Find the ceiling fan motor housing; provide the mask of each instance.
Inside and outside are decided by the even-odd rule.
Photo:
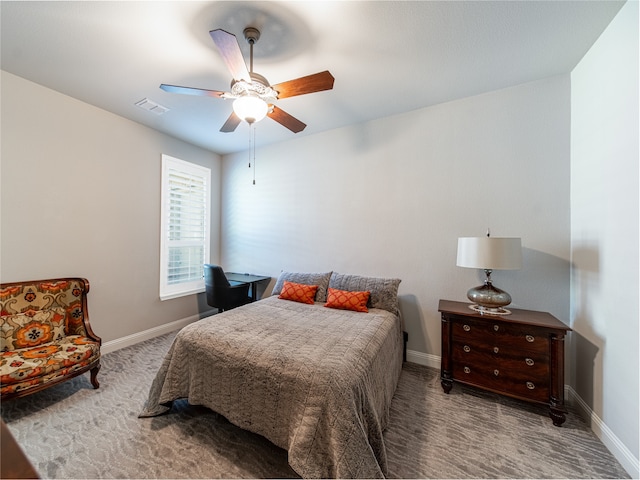
[[[277,99],[277,92],[272,88],[270,86],[266,78],[261,75],[251,72],[250,75],[252,80],[250,83],[243,80],[233,80],[231,84],[231,98],[238,98],[247,95],[252,95],[260,98],[269,105],[273,104]]]
[[[265,87],[270,87],[270,85],[267,79],[263,76],[254,72],[250,72],[250,76],[252,81],[251,83],[257,83],[262,85]],[[231,89],[237,83],[241,82],[248,83],[243,80],[238,80],[232,79],[231,84]]]

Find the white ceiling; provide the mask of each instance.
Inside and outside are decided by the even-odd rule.
[[[242,33],[246,26],[257,26],[263,34],[254,48],[254,69],[273,84],[329,69],[335,78],[334,90],[279,100],[278,106],[309,126],[297,135],[268,118],[255,125],[257,146],[370,120],[548,77],[570,72],[618,12],[624,2],[610,1],[300,1],[296,2],[80,1],[4,1],[0,2],[1,29],[1,65],[4,70],[207,149],[223,154],[248,149],[249,127],[242,123],[234,133],[218,132],[232,110],[230,100],[167,93],[158,88],[161,83],[228,91],[231,77],[207,32],[220,27],[236,35],[247,60],[249,50]],[[160,117],[133,105],[144,97],[171,109]]]

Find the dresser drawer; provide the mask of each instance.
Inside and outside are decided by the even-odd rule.
[[[522,351],[545,355],[549,355],[549,337],[539,330],[531,327],[490,320],[485,322],[458,320],[452,323],[452,341],[464,343],[483,348],[492,349],[497,347],[503,350],[510,350],[515,352]]]
[[[549,357],[545,355],[511,349],[503,349],[497,346],[490,349],[462,343],[454,342],[452,349],[452,355],[454,364],[474,365],[483,365],[490,369],[497,369],[502,371],[511,370],[521,372],[524,377],[528,376],[536,378],[541,378],[549,374]]]
[[[491,368],[487,365],[469,365],[462,363],[455,363],[453,369],[453,375],[456,380],[473,385],[531,400],[544,402],[548,401],[550,393],[549,382],[549,371],[547,365],[547,372],[541,376],[539,371],[534,375],[529,375],[525,372],[515,369],[502,366],[498,368]]]

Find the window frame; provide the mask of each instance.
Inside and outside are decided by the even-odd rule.
[[[168,275],[170,258],[170,248],[180,244],[184,246],[204,246],[204,258],[203,265],[210,262],[211,224],[211,169],[206,167],[179,159],[162,153],[161,194],[160,262],[159,296],[162,301],[185,296],[205,292],[204,275],[204,267],[202,266],[202,277],[197,280],[191,280],[170,284]],[[170,211],[171,192],[170,188],[171,176],[171,171],[176,171],[188,175],[202,178],[205,185],[205,193],[203,218],[204,226],[204,239],[200,241],[171,240],[169,236],[170,230]]]

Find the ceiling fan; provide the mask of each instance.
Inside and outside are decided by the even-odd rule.
[[[161,84],[160,88],[167,92],[230,99],[234,99],[233,111],[219,131],[228,133],[234,131],[243,120],[250,124],[257,122],[267,116],[295,133],[302,131],[307,125],[275,105],[276,101],[284,98],[333,89],[334,78],[328,70],[271,86],[265,77],[253,71],[253,47],[260,37],[260,30],[248,26],[243,33],[250,46],[250,66],[248,70],[235,35],[220,29],[209,31],[210,35],[232,75],[231,91],[227,92],[180,86]]]

